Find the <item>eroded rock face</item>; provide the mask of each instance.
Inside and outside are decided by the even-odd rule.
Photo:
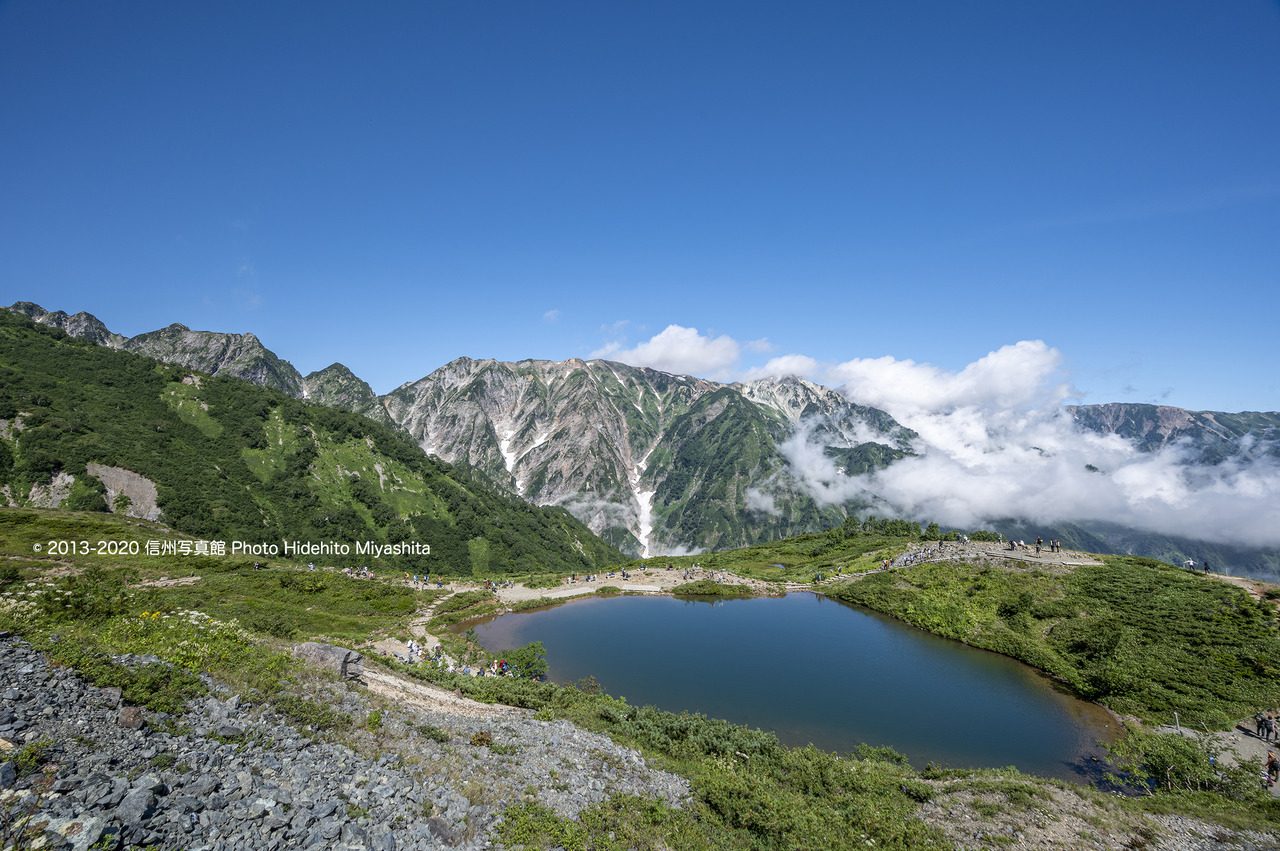
[[[493,483],[538,505],[560,505],[623,551],[639,555],[698,547],[725,547],[809,530],[822,512],[792,473],[780,443],[798,435],[841,453],[873,445],[891,454],[905,454],[915,436],[882,411],[852,404],[834,391],[798,378],[771,378],[735,386],[602,360],[524,361],[516,363],[460,358],[418,381],[403,386],[380,400],[387,414],[431,455],[480,469]],[[770,510],[751,512],[754,503],[767,503]],[[823,523],[840,522],[835,513]],[[725,529],[724,517],[736,519]],[[767,499],[753,492],[768,490]]]
[[[128,506],[123,512],[127,515],[152,521],[159,520],[161,512],[157,505],[157,489],[154,482],[132,471],[118,467],[109,467],[95,463],[87,463],[86,468],[88,473],[102,482],[107,491],[106,501],[111,510],[115,511],[117,498],[122,494],[128,499]]]
[[[196,331],[177,323],[163,329],[138,335],[127,340],[121,348],[170,363],[175,363],[213,375],[224,375],[245,379],[259,385],[279,390],[295,397],[302,396],[302,377],[293,366],[265,348],[253,333],[238,334]]]
[[[307,642],[295,646],[292,650],[293,656],[309,664],[322,669],[334,671],[344,680],[359,680],[363,674],[363,655],[348,649],[316,642]]]
[[[75,477],[64,472],[59,472],[53,476],[48,485],[33,485],[28,498],[28,502],[31,506],[39,508],[57,508],[68,497],[75,482]]]

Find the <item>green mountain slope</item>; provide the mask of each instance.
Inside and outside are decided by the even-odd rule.
[[[405,435],[346,411],[312,405],[240,380],[203,376],[188,369],[67,337],[61,330],[39,327],[22,315],[0,313],[0,486],[10,504],[31,504],[39,498],[61,502],[69,507],[107,509],[109,491],[88,472],[89,464],[130,472],[154,483],[162,519],[178,530],[204,539],[278,544],[288,541],[429,545],[430,556],[384,556],[375,563],[370,555],[325,558],[337,564],[370,564],[458,574],[592,569],[622,560],[620,555],[562,509],[541,508],[491,492],[464,472],[429,457]],[[111,508],[126,510],[116,497]]]

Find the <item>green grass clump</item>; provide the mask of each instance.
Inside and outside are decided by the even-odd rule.
[[[428,724],[418,724],[413,726],[414,730],[427,738],[440,743],[447,743],[451,737],[449,733],[436,726]]]
[[[88,650],[65,641],[53,643],[38,641],[33,643],[56,663],[71,667],[85,679],[102,688],[119,686],[124,702],[145,707],[153,711],[177,715],[185,711],[187,701],[207,693],[208,689],[196,674],[173,665],[154,663],[132,667],[114,662],[105,653]]]
[[[15,770],[19,776],[26,776],[36,773],[50,758],[56,746],[56,742],[48,737],[42,737],[25,745],[14,753],[13,758]]]
[[[671,589],[672,595],[680,596],[750,597],[755,595],[749,586],[742,585],[719,583],[712,580],[699,580],[682,584]]]
[[[290,694],[282,694],[272,697],[272,703],[280,714],[294,723],[320,731],[346,730],[352,728],[353,720],[351,715],[334,710],[329,707],[301,696]]]
[[[616,795],[609,800],[581,811],[576,820],[557,816],[553,810],[537,802],[527,802],[504,809],[499,836],[505,846],[533,849],[561,848],[567,851],[625,851],[636,848],[668,848],[676,851],[699,851],[703,848],[734,847],[687,811],[671,808],[661,802],[628,795]]]

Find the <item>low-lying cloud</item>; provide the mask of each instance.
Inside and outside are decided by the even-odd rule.
[[[647,342],[626,350],[618,346],[595,353],[629,363],[722,380],[753,380],[771,376],[800,375],[836,388],[852,402],[882,409],[919,434],[914,457],[895,462],[887,470],[856,477],[845,476],[806,427],[780,446],[795,480],[818,502],[825,505],[871,497],[889,503],[899,514],[956,528],[977,528],[999,518],[1019,518],[1042,523],[1104,521],[1152,532],[1246,546],[1280,546],[1280,465],[1273,455],[1246,452],[1212,467],[1195,463],[1195,446],[1176,442],[1155,453],[1142,452],[1127,439],[1080,428],[1063,404],[1082,395],[1071,386],[1065,355],[1038,339],[1003,346],[957,371],[893,357],[858,358],[831,365],[799,353],[775,356],[763,366],[742,370],[738,361],[744,347],[726,336],[712,338],[674,324]],[[752,510],[768,511],[772,504],[764,489],[752,494]]]
[[[1047,523],[1105,521],[1170,535],[1254,546],[1280,546],[1280,468],[1271,456],[1250,459],[1247,453],[1212,467],[1193,463],[1193,446],[1178,441],[1155,453],[1142,452],[1129,440],[1080,428],[1062,403],[1075,395],[1062,373],[1063,356],[1038,340],[1006,346],[957,372],[887,358],[849,361],[830,370],[846,382],[839,388],[851,401],[880,407],[920,434],[916,456],[858,480],[865,488],[910,515],[961,528],[974,528],[994,518],[1015,517]],[[830,492],[832,485],[818,478],[811,487],[815,495]]]

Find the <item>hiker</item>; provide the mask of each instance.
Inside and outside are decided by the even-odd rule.
[[[1266,717],[1263,712],[1260,711],[1253,716],[1256,728],[1255,734],[1258,738],[1262,738],[1265,727],[1265,721]]]
[[[1268,715],[1264,720],[1264,737],[1267,741],[1271,741],[1273,736],[1277,735],[1277,728],[1275,719]],[[1280,740],[1280,736],[1277,736],[1277,740]]]
[[[1280,778],[1280,761],[1272,751],[1268,751],[1266,766],[1266,771],[1269,779],[1269,783],[1273,783]]]

